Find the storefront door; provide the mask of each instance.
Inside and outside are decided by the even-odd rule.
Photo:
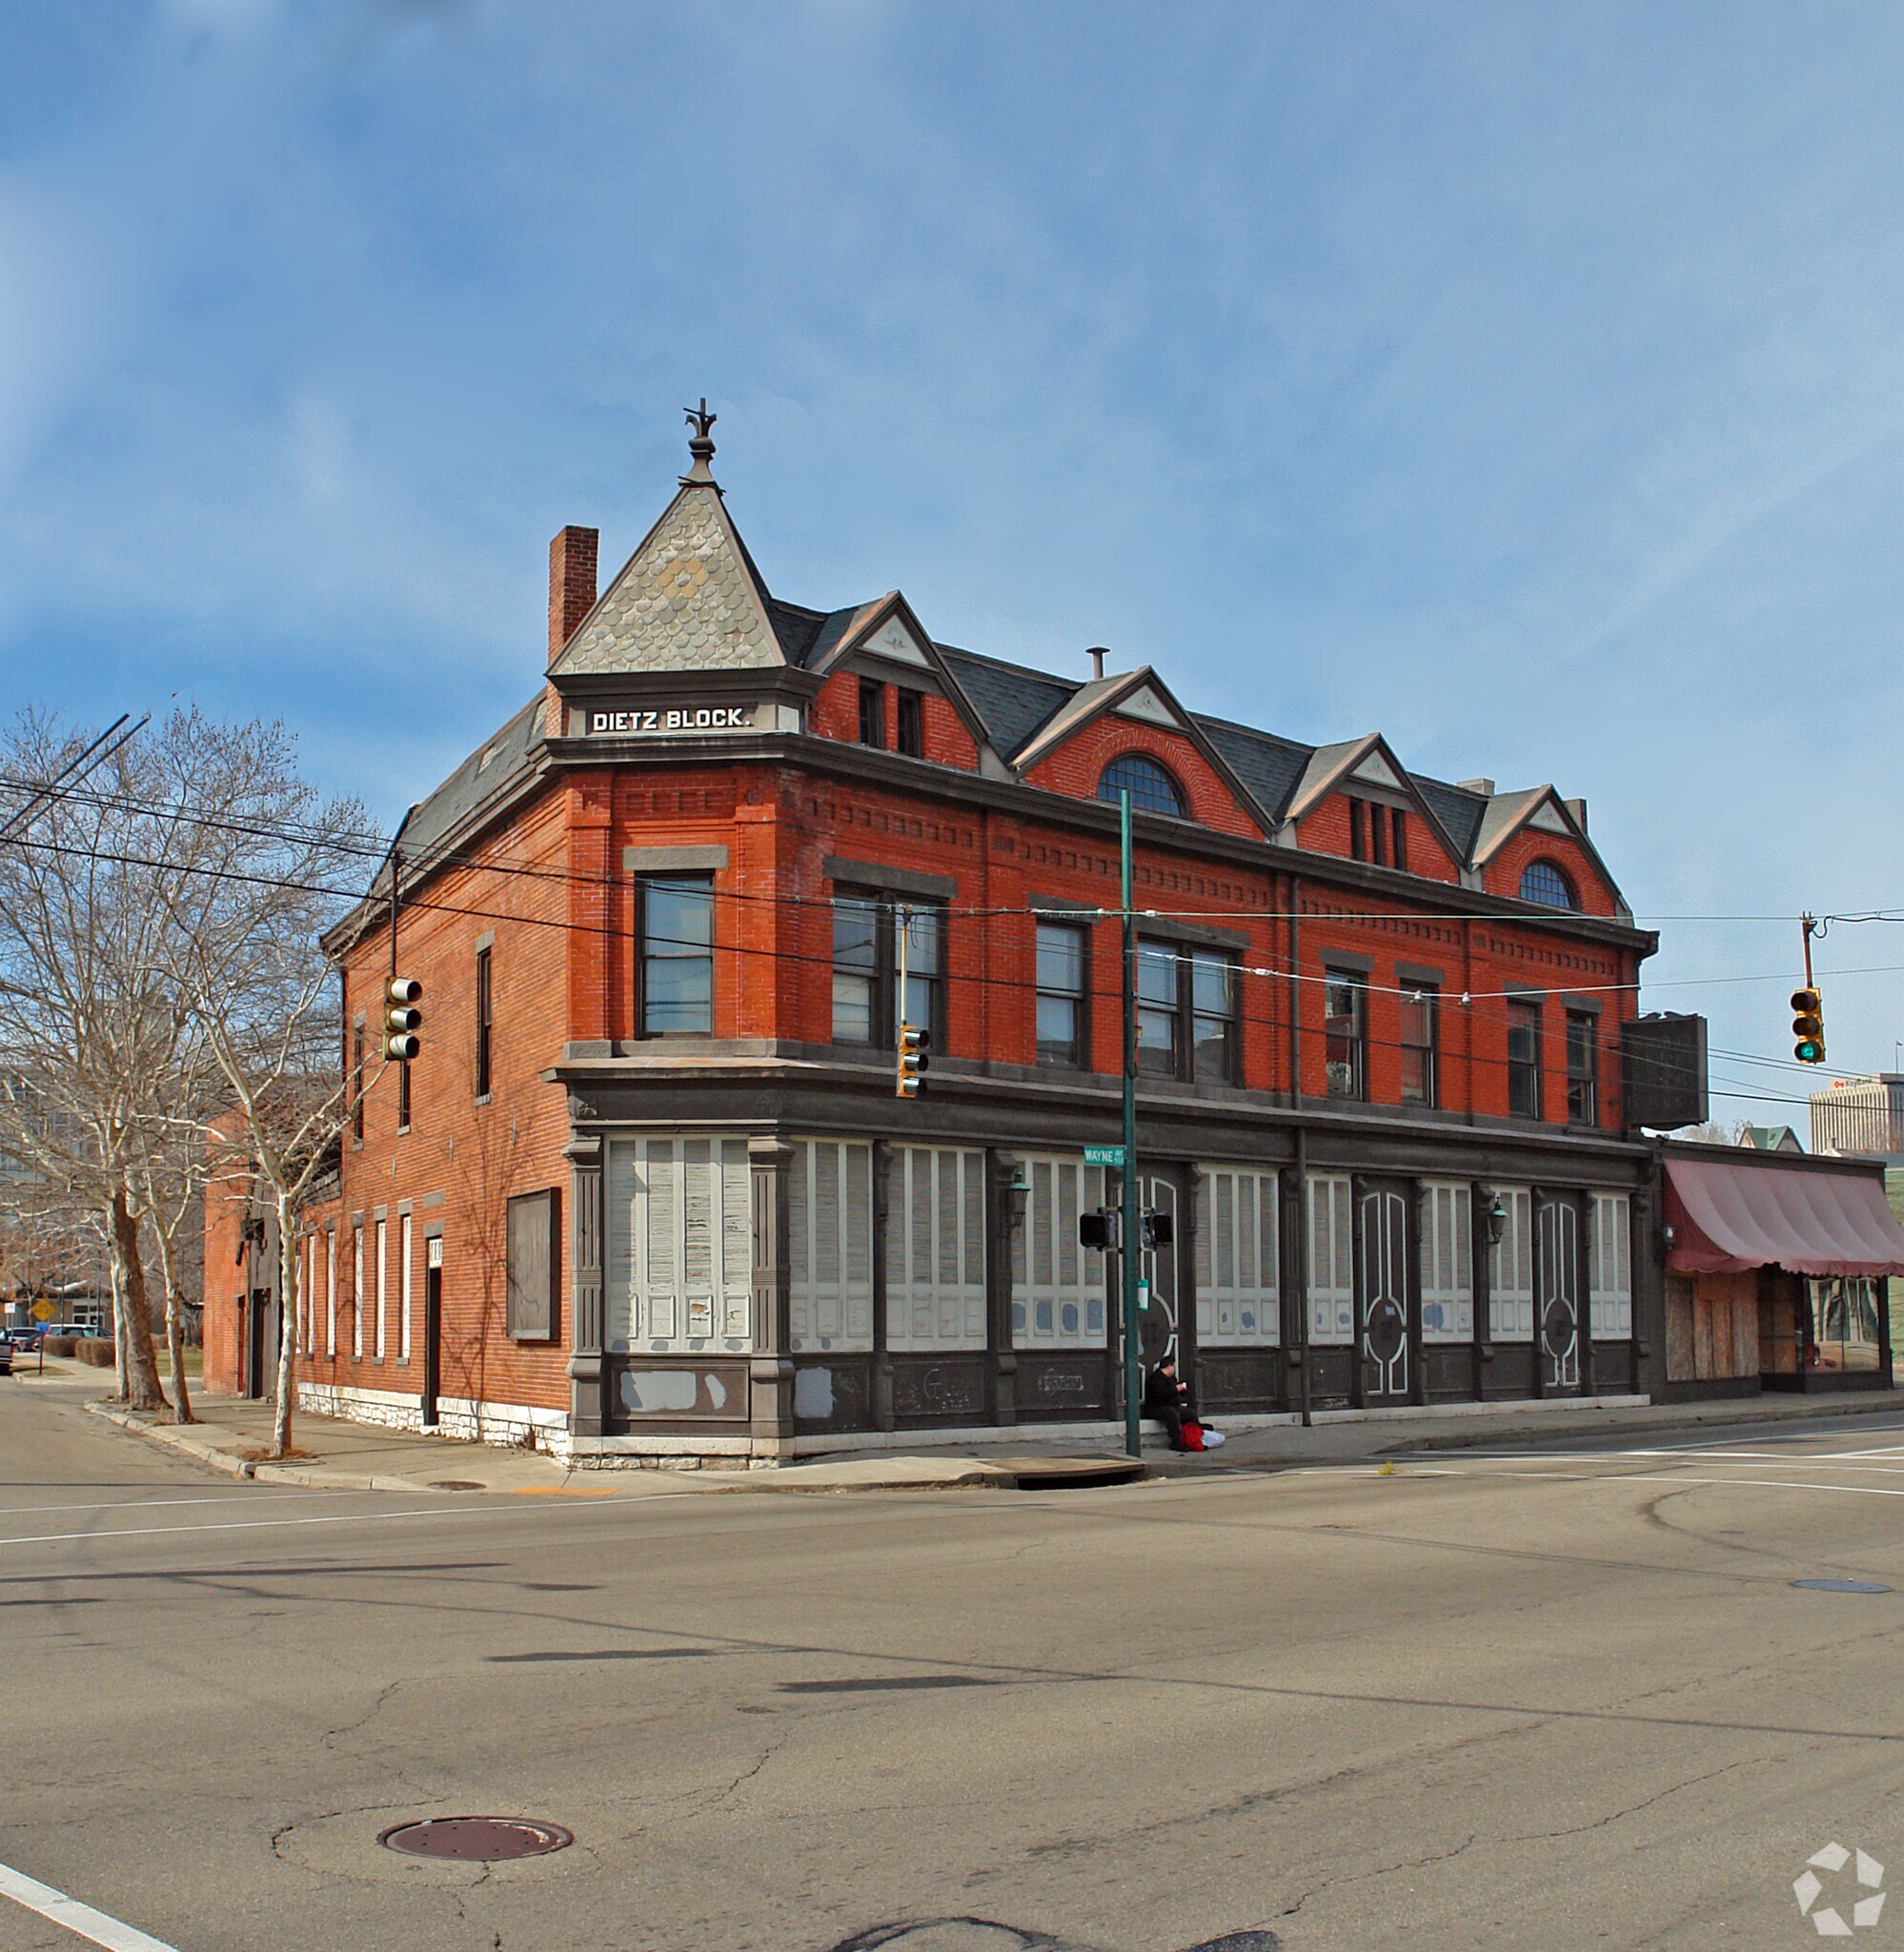
[[[1581,1378],[1579,1305],[1580,1288],[1580,1236],[1578,1209],[1570,1197],[1536,1199],[1536,1309],[1542,1390],[1550,1393],[1579,1390]]]
[[[1191,1378],[1193,1351],[1187,1345],[1194,1330],[1183,1307],[1184,1288],[1181,1275],[1185,1249],[1185,1217],[1187,1210],[1180,1176],[1174,1172],[1140,1173],[1140,1201],[1143,1211],[1166,1216],[1170,1223],[1171,1244],[1143,1250],[1139,1265],[1140,1279],[1147,1284],[1147,1305],[1140,1315],[1142,1360],[1146,1371],[1168,1356],[1176,1357],[1180,1377]]]
[[[1410,1306],[1408,1201],[1403,1190],[1386,1186],[1363,1185],[1358,1200],[1357,1275],[1362,1341],[1364,1400],[1370,1405],[1408,1402],[1412,1377],[1410,1355],[1412,1310]]]

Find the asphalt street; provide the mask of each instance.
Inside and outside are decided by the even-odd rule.
[[[86,1944],[36,1892],[63,1894],[95,1942],[189,1952],[817,1952],[884,1944],[899,1952],[1179,1952],[1233,1936],[1236,1948],[1772,1947],[1820,1942],[1814,1914],[1875,1896],[1853,1856],[1801,1914],[1793,1881],[1833,1841],[1904,1878],[1903,1594],[1800,1589],[1800,1578],[1904,1586],[1904,1416],[1569,1450],[1567,1442],[1087,1492],[778,1494],[411,1495],[299,1491],[221,1481],[83,1415],[73,1388],[0,1385],[0,1615],[6,1621],[0,1952]],[[572,1830],[570,1849],[493,1867],[399,1857],[376,1840],[408,1818],[524,1816]],[[1853,1936],[1874,1948],[1904,1933],[1904,1906]]]

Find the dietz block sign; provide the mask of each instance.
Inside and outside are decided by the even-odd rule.
[[[753,725],[756,707],[752,704],[702,708],[690,706],[651,709],[594,709],[587,713],[587,725],[590,736],[667,736],[745,729]]]

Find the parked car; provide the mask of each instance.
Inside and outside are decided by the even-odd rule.
[[[15,1350],[30,1352],[37,1350],[46,1332],[41,1325],[34,1323],[20,1326],[0,1332]]]
[[[0,1333],[0,1375],[11,1375],[13,1365],[14,1345],[4,1333]]]

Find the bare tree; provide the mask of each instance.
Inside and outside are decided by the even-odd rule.
[[[278,1256],[279,1330],[273,1450],[281,1456],[291,1448],[295,1394],[295,1324],[300,1309],[297,1210],[312,1189],[333,1167],[341,1132],[383,1068],[367,1077],[346,1069],[339,987],[319,938],[354,903],[378,855],[378,843],[364,808],[355,801],[327,800],[297,774],[294,740],[281,724],[254,725],[211,729],[220,749],[217,787],[199,802],[199,819],[215,827],[230,857],[220,873],[193,884],[169,940],[171,967],[233,1120],[220,1122],[219,1138],[241,1147],[275,1215]]]

